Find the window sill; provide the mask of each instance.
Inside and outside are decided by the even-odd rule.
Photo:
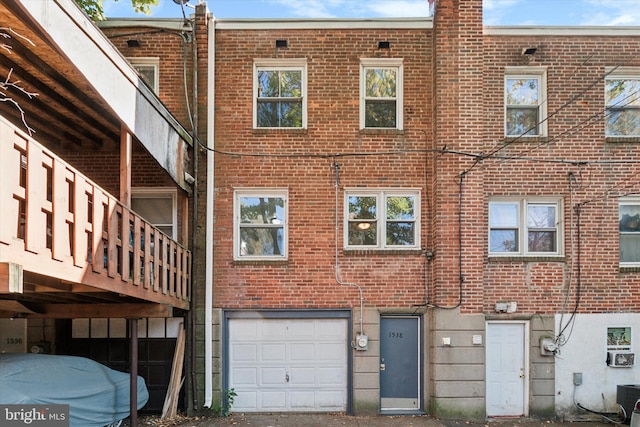
[[[251,132],[255,135],[272,134],[293,134],[308,135],[308,129],[304,128],[253,128]]]
[[[373,135],[402,135],[404,134],[404,130],[400,129],[392,128],[364,128],[359,130],[360,134]]]
[[[522,136],[518,137],[514,136],[506,136],[502,139],[505,144],[518,143],[545,143],[550,142],[551,139],[547,136]]]
[[[558,262],[562,263],[566,261],[564,256],[489,256],[488,261],[491,262]]]
[[[345,256],[375,255],[411,255],[413,256],[418,255],[422,255],[423,251],[420,249],[387,249],[374,248],[370,249],[342,249]]]
[[[233,264],[235,266],[245,266],[249,265],[256,266],[266,266],[281,265],[288,264],[289,259],[234,259]]]
[[[606,136],[605,138],[605,142],[608,143],[640,143],[640,136]]]

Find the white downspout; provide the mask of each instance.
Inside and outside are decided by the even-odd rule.
[[[214,130],[215,100],[215,16],[210,13],[208,25],[208,71],[207,76],[208,80],[207,125],[207,169],[206,206],[206,245],[205,254],[206,258],[205,281],[205,379],[205,393],[203,407],[212,408],[212,393],[213,389],[212,378],[213,374],[212,363],[213,350],[212,333],[213,287],[213,260],[214,178],[214,160],[215,134]]]

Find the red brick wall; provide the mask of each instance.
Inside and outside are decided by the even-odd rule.
[[[216,154],[215,223],[215,290],[214,305],[218,307],[253,308],[333,308],[357,306],[359,302],[356,287],[340,285],[335,278],[335,182],[332,155],[347,156],[335,158],[340,165],[340,182],[338,198],[339,225],[338,248],[341,280],[362,286],[366,306],[406,307],[425,303],[425,256],[420,251],[410,254],[364,252],[344,254],[342,228],[344,188],[360,186],[371,188],[401,187],[422,189],[422,221],[426,224],[428,208],[426,185],[427,174],[425,153],[430,134],[432,64],[431,39],[428,30],[361,30],[355,29],[303,30],[219,30],[216,34],[216,100],[215,145],[219,151],[246,153],[295,154],[295,157],[257,157]],[[289,192],[289,255],[287,262],[233,262],[233,189],[243,187],[287,188]],[[254,58],[307,58],[308,74],[308,129],[304,131],[252,131],[252,79]],[[359,59],[375,57],[404,58],[404,132],[359,132]],[[289,48],[275,51],[275,39],[287,39]],[[390,50],[378,50],[378,41],[390,41]],[[366,156],[353,154],[396,152],[404,153]],[[426,237],[423,226],[421,239],[424,247]]]
[[[481,170],[484,188],[478,207],[482,218],[488,218],[488,197],[502,195],[525,196],[562,196],[564,204],[563,220],[565,256],[562,260],[487,260],[487,233],[484,234],[485,261],[483,271],[484,301],[478,301],[478,308],[491,313],[495,302],[509,300],[518,301],[518,311],[532,313],[549,313],[560,311],[568,294],[568,311],[573,310],[580,284],[579,311],[588,313],[637,311],[640,304],[640,275],[637,270],[619,268],[618,217],[618,197],[627,194],[639,194],[640,188],[637,177],[640,172],[638,142],[606,142],[604,136],[604,76],[607,68],[619,65],[640,66],[640,60],[633,54],[640,49],[640,38],[624,36],[613,37],[595,36],[546,36],[530,37],[493,35],[484,39],[485,64],[484,69],[485,140],[484,151],[490,152],[504,143],[503,94],[505,66],[531,65],[547,67],[548,132],[549,140],[520,140],[500,150],[495,154],[520,158],[507,160],[489,159],[483,161]],[[536,46],[538,50],[529,61],[521,55],[522,47]],[[580,203],[580,230],[578,230],[576,208]],[[565,160],[576,164],[548,162]],[[575,177],[575,184],[570,184],[570,173]]]

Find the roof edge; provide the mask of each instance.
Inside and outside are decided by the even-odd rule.
[[[536,26],[484,26],[483,35],[504,36],[550,36],[554,35],[573,36],[640,36],[640,27],[636,26]]]

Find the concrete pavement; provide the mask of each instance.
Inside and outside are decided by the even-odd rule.
[[[298,427],[440,427],[509,427],[513,426],[522,427],[609,427],[615,424],[604,420],[598,421],[567,421],[523,419],[492,419],[484,422],[453,420],[442,420],[427,416],[374,416],[370,417],[358,416],[350,416],[342,414],[233,414],[227,417],[178,417],[172,420],[160,420],[156,418],[141,418],[139,423],[140,427]]]

